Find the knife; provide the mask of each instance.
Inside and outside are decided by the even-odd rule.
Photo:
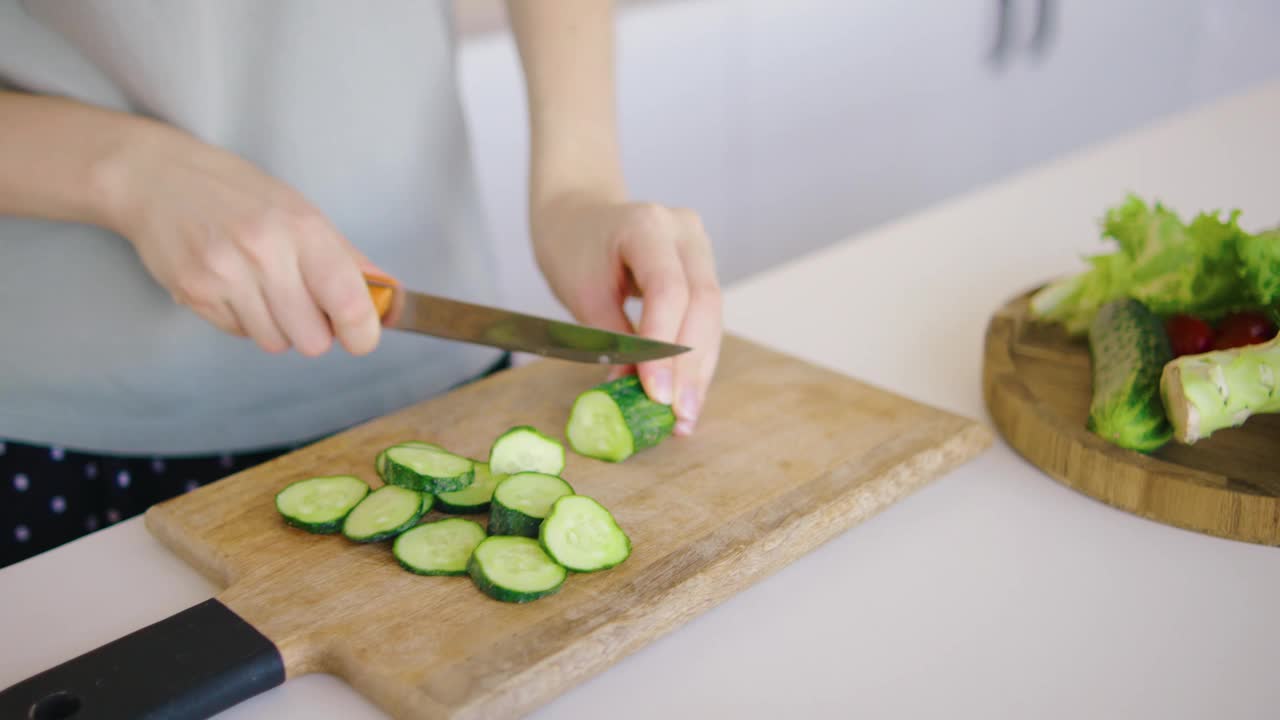
[[[394,278],[366,271],[364,279],[385,327],[453,340],[584,363],[628,365],[660,359],[690,351],[688,347],[606,330],[454,300],[405,289]]]

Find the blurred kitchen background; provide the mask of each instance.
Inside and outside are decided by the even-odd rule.
[[[627,175],[638,197],[699,210],[715,244],[721,277],[726,284],[1046,160],[1280,76],[1280,0],[619,0],[618,5],[618,75],[622,137]],[[501,0],[455,0],[462,45],[459,68],[486,203],[513,306],[562,316],[537,272],[528,247],[525,194],[527,147],[523,85]],[[964,238],[938,238],[940,251]]]

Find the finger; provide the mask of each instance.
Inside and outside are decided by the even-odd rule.
[[[244,337],[248,334],[240,325],[235,313],[228,302],[224,301],[206,302],[190,305],[191,309],[197,314],[223,332],[233,336]]]
[[[289,344],[284,334],[280,329],[270,311],[262,290],[249,276],[247,271],[245,281],[237,284],[237,292],[227,301],[235,315],[237,323],[245,332],[248,337],[253,340],[265,351],[274,354],[283,352],[289,349]]]
[[[637,289],[644,301],[639,327],[639,335],[667,342],[674,342],[680,330],[688,303],[688,285],[674,234],[676,227],[666,216],[666,212],[648,212],[632,225],[620,246],[624,263],[629,268]],[[648,395],[657,402],[671,404],[674,396],[674,367],[670,358],[637,364],[637,373]]]
[[[291,251],[285,251],[278,265],[264,281],[264,293],[272,315],[290,343],[302,355],[312,357],[323,355],[330,349],[333,337],[331,327],[305,284],[296,254]]]
[[[625,296],[610,297],[607,291],[602,290],[589,296],[576,316],[578,321],[589,326],[613,332],[628,334],[637,334],[634,326],[624,309]],[[634,365],[623,364],[611,366],[606,380],[612,380],[634,372]]]
[[[694,349],[674,358],[676,395],[673,409],[677,416],[676,434],[691,435],[701,411],[718,359],[723,325],[721,292],[715,266],[711,243],[699,218],[690,211],[680,211],[684,232],[679,249],[689,287],[689,303],[678,339],[680,343]]]
[[[321,311],[328,320],[334,334],[352,355],[367,355],[376,348],[380,337],[381,323],[358,262],[345,241],[332,232],[305,244],[299,258],[299,265],[304,283]]]

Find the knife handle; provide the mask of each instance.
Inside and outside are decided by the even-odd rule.
[[[398,282],[388,275],[375,271],[364,271],[363,275],[372,300],[378,313],[379,318],[385,320],[392,307],[396,290],[399,286]]]
[[[216,599],[210,599],[58,665],[0,691],[0,718],[91,718],[111,720],[203,720],[283,683],[287,679],[282,656],[271,641]]]

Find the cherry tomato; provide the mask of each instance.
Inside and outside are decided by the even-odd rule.
[[[1214,349],[1226,349],[1265,342],[1275,337],[1276,328],[1265,313],[1254,311],[1242,311],[1226,315],[1218,325]]]
[[[1206,352],[1213,348],[1216,334],[1212,326],[1200,318],[1186,314],[1178,314],[1169,318],[1166,323],[1166,330],[1175,356],[1179,356]]]

